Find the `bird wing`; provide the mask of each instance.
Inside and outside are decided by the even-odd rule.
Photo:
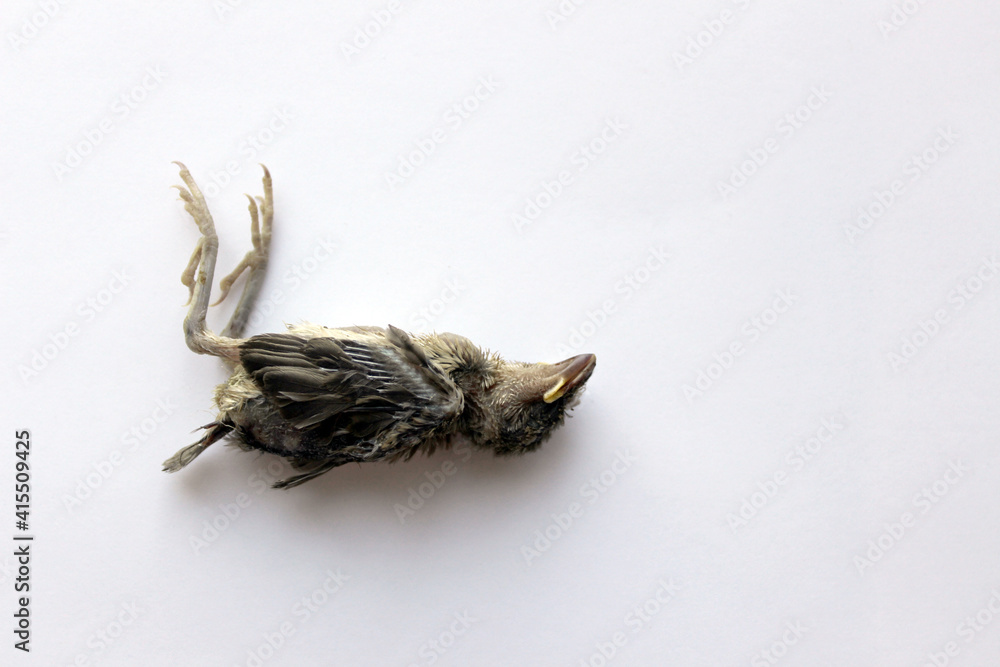
[[[321,439],[337,440],[350,447],[364,443],[372,443],[371,454],[379,450],[393,450],[418,444],[460,414],[464,406],[463,394],[446,373],[403,331],[391,326],[382,334],[307,337],[293,333],[257,335],[245,341],[240,348],[240,361],[266,397],[292,425]]]

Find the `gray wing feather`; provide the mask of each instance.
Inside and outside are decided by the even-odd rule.
[[[354,449],[363,444],[373,454],[390,452],[420,444],[444,429],[461,414],[464,404],[462,393],[452,381],[404,331],[390,326],[383,337],[374,336],[361,338],[309,337],[293,334],[266,334],[253,337],[243,343],[240,350],[241,362],[266,397],[293,426],[318,438],[341,444],[344,449]]]

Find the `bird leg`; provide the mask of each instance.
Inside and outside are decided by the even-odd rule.
[[[241,338],[263,284],[268,264],[273,216],[273,197],[271,177],[266,167],[262,165],[264,172],[263,180],[264,197],[255,199],[247,195],[251,220],[251,233],[252,247],[233,271],[220,282],[221,295],[216,304],[224,300],[235,281],[245,270],[249,269],[249,274],[239,301],[222,336],[234,338]]]
[[[240,341],[216,335],[207,329],[206,318],[218,249],[218,239],[213,220],[202,193],[188,170],[182,163],[176,162],[180,169],[180,176],[186,186],[173,186],[178,190],[188,212],[194,220],[202,234],[187,267],[181,277],[181,282],[190,289],[188,314],[184,321],[185,338],[189,349],[200,354],[212,354],[235,362],[239,360],[238,346]]]

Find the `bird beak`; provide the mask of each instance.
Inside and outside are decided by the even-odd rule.
[[[547,403],[552,403],[560,398],[570,391],[584,384],[590,377],[596,365],[596,356],[592,354],[582,354],[552,365],[545,370],[552,372],[546,374],[547,380],[551,382],[550,387],[543,395],[543,400]]]

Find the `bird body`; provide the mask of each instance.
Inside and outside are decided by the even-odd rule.
[[[194,180],[181,164],[181,176],[188,188],[177,188],[203,234],[182,281],[191,288],[192,304],[185,326],[187,342],[192,351],[216,355],[233,365],[230,378],[215,389],[217,419],[206,426],[202,440],[184,448],[163,464],[169,473],[183,468],[214,442],[229,435],[240,447],[283,456],[304,472],[274,485],[291,488],[347,462],[395,461],[451,444],[455,437],[464,437],[474,445],[505,456],[535,450],[564,419],[596,365],[595,355],[579,355],[556,364],[511,363],[455,334],[437,333],[412,336],[394,326],[330,328],[307,323],[289,326],[287,331],[240,338],[266,270],[272,210],[270,176],[265,168],[265,197],[259,200],[264,226],[259,225],[257,201],[250,202],[254,248],[222,285],[224,299],[230,286],[245,269],[251,270],[241,300],[222,336],[210,332],[204,323],[218,242],[210,215]]]

